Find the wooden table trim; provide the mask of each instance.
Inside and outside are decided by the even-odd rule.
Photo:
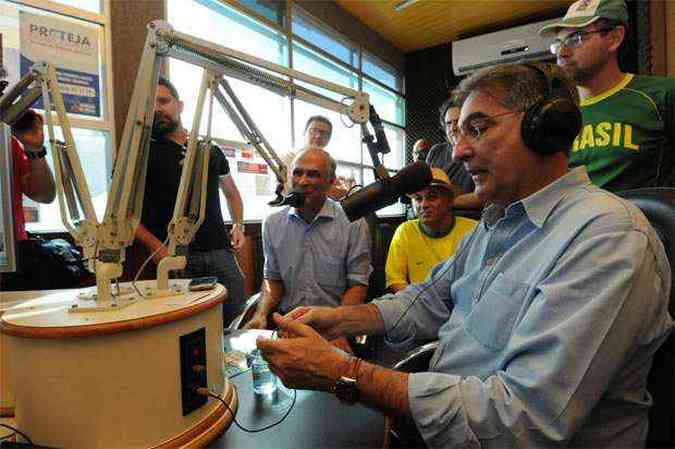
[[[201,448],[213,440],[221,433],[229,427],[238,408],[238,397],[235,386],[228,381],[226,381],[221,398],[229,405],[230,411],[219,401],[212,411],[203,419],[194,426],[172,439],[150,449],[196,448]]]
[[[87,325],[51,327],[21,326],[5,322],[5,317],[12,315],[8,311],[0,321],[0,332],[7,335],[25,338],[48,339],[58,339],[97,336],[146,329],[188,318],[218,305],[224,301],[224,292],[209,300],[186,307],[151,316],[122,321]]]

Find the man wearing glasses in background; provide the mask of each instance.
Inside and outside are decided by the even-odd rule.
[[[436,144],[429,151],[426,157],[426,161],[429,166],[433,168],[440,168],[445,171],[448,176],[451,183],[457,186],[461,189],[461,193],[454,198],[454,208],[480,211],[483,207],[483,203],[474,192],[475,186],[470,176],[466,171],[460,161],[453,161],[453,153],[452,138],[453,134],[457,132],[457,126],[461,108],[452,94],[439,108],[439,118],[442,129],[447,139],[447,142]]]
[[[305,148],[314,148],[325,149],[331,140],[333,128],[329,119],[321,115],[315,115],[308,119],[305,126]],[[356,183],[353,177],[349,178],[342,176],[336,176],[335,183],[331,185],[327,193],[330,198],[337,201],[341,199]]]
[[[580,0],[571,5],[561,22],[545,26],[539,32],[543,37],[555,34],[556,38],[550,49],[557,57],[557,62],[578,84],[584,126],[573,145],[569,167],[586,166],[592,182],[612,192],[642,187],[675,187],[675,80],[669,78],[637,75],[621,72],[617,55],[627,32],[628,12],[624,0]]]
[[[345,402],[361,401],[389,415],[412,418],[424,441],[413,447],[512,448],[644,448],[651,398],[645,386],[653,355],[674,326],[668,311],[671,277],[663,245],[643,214],[633,204],[591,184],[584,167],[568,170],[568,153],[581,125],[576,88],[558,66],[504,65],[477,72],[461,82],[458,97],[462,105],[458,132],[454,134],[454,158],[460,160],[475,182],[477,195],[488,204],[475,231],[463,241],[454,256],[436,267],[425,281],[364,305],[330,308],[301,306],[284,317],[274,316],[284,338],[273,340],[259,338],[256,345],[286,386],[331,391]],[[406,350],[423,340],[440,340],[427,372],[409,373],[394,371],[336,351],[324,339],[361,334],[384,334],[388,342]]]
[[[323,149],[327,146],[330,141],[332,134],[332,124],[328,118],[320,115],[315,115],[308,119],[305,126],[305,146],[312,147],[317,147]]]
[[[305,125],[304,132],[305,138],[303,148],[307,148],[322,149],[327,151],[326,147],[330,142],[332,136],[333,128],[332,124],[327,117],[320,115],[315,115],[308,118]],[[343,176],[337,176],[334,183],[330,187],[326,194],[333,200],[339,201],[356,183],[354,178],[347,178]],[[287,167],[291,167],[294,160],[297,154],[295,151],[291,151],[282,158]],[[290,175],[286,187],[286,193],[292,191],[292,180]]]

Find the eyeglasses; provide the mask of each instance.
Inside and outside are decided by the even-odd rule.
[[[562,39],[557,39],[552,43],[550,45],[550,52],[555,55],[557,55],[563,46],[567,48],[577,48],[582,45],[589,35],[597,33],[605,33],[610,31],[614,29],[614,27],[610,27],[591,31],[579,31],[571,34]]]
[[[331,133],[331,131],[319,129],[317,128],[309,128],[307,132],[309,133],[307,134],[314,134],[319,136],[320,137],[330,137]]]
[[[486,131],[494,125],[494,119],[500,117],[516,114],[523,111],[519,109],[514,111],[510,111],[490,116],[477,117],[465,121],[461,126],[457,127],[455,132],[449,134],[450,143],[455,147],[459,142],[462,136],[465,138],[472,144],[478,141],[485,135]]]

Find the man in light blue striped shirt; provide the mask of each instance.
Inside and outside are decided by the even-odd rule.
[[[651,398],[646,387],[653,356],[674,326],[668,311],[671,271],[662,243],[642,213],[630,203],[591,184],[584,167],[568,171],[567,156],[581,123],[576,90],[558,67],[507,65],[481,71],[463,81],[459,88],[462,107],[453,156],[462,161],[476,184],[476,193],[489,204],[475,232],[464,241],[454,256],[435,268],[425,281],[366,305],[334,308],[299,308],[286,317],[274,316],[286,338],[273,341],[259,338],[258,346],[275,373],[290,387],[335,391],[339,398],[358,399],[389,414],[411,418],[428,448],[644,448]],[[411,374],[389,370],[329,349],[324,338],[364,334],[384,334],[390,343],[408,347],[423,339],[438,338],[439,344],[427,372]]]
[[[303,194],[304,202],[300,208],[287,207],[268,216],[263,225],[264,276],[265,280],[262,299],[252,320],[248,323],[247,328],[268,328],[267,316],[274,311],[287,312],[300,305],[319,305],[332,306],[362,304],[366,298],[369,276],[372,270],[370,263],[370,240],[368,228],[364,218],[350,223],[340,205],[327,197],[327,191],[335,182],[335,160],[321,148],[311,147],[296,155],[293,163],[292,174],[293,189]]]

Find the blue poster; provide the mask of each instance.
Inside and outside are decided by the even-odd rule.
[[[56,67],[58,81],[64,100],[67,113],[101,117],[101,80],[99,74],[99,49],[98,28],[75,24],[52,16],[39,15],[21,11],[19,15],[20,19],[20,72],[23,77],[35,62],[48,62]],[[33,107],[44,109],[41,98]]]

